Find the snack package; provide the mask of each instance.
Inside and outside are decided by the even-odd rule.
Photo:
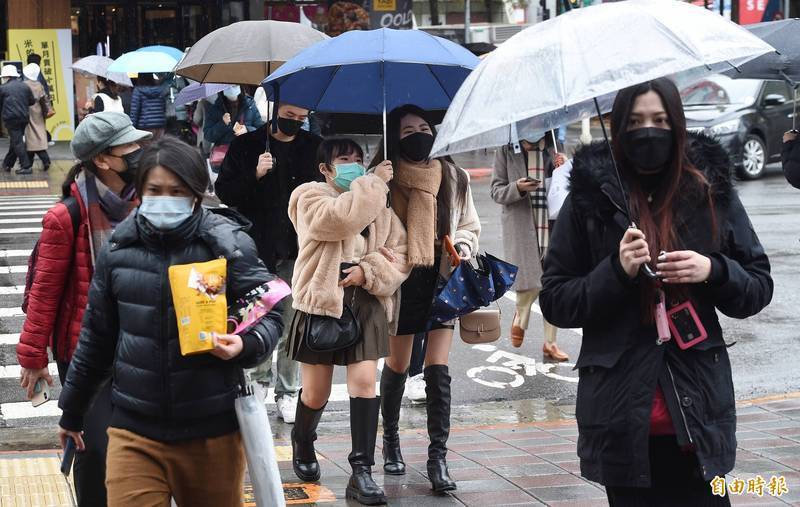
[[[227,327],[227,311],[226,288],[227,262],[225,258],[201,263],[169,266],[169,278],[178,327],[181,355],[189,355],[207,352],[214,349],[212,333],[225,334]]]
[[[277,278],[255,289],[233,304],[232,313],[228,318],[228,333],[240,335],[245,333],[280,301],[291,294],[291,289],[287,283],[279,278]]]

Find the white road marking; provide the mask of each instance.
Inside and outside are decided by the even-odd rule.
[[[24,228],[4,229],[0,229],[0,234],[15,234],[38,233],[42,233],[42,227],[32,227],[30,228]]]
[[[24,293],[24,286],[8,286],[6,287],[0,287],[0,295],[16,295]]]
[[[0,250],[0,258],[19,257],[23,257],[28,258],[32,252],[31,248],[27,250]]]
[[[13,265],[11,266],[0,266],[0,274],[12,274],[27,273],[28,269],[28,265]]]
[[[25,314],[19,306],[15,308],[0,308],[0,318],[4,318],[19,317],[25,316]]]
[[[20,365],[9,365],[7,366],[0,366],[0,379],[19,379],[21,375],[21,369]],[[51,362],[48,364],[48,368],[51,375],[57,377],[58,375],[58,371],[57,366],[55,362]]]
[[[0,206],[0,211],[11,211],[30,210],[31,212],[36,211],[42,212],[43,214],[53,206],[41,204],[36,205],[31,205],[9,206]]]
[[[12,218],[4,219],[0,218],[0,224],[19,224],[26,223],[24,224],[33,223],[41,223],[42,219],[38,217],[34,217],[30,218]]]
[[[41,218],[46,214],[46,210],[32,210],[30,211],[16,211],[0,212],[0,217],[21,216],[37,216]]]
[[[0,345],[16,345],[19,341],[20,334],[0,334]]]
[[[37,407],[33,407],[29,401],[22,402],[8,403],[0,404],[0,411],[4,420],[8,421],[22,419],[35,419],[43,417],[60,417],[62,412],[58,407],[58,401],[53,399]]]

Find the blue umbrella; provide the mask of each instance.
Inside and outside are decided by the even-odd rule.
[[[196,101],[214,95],[235,85],[228,84],[206,83],[192,83],[181,90],[175,97],[175,104],[181,105]]]
[[[270,97],[274,100],[321,112],[383,114],[385,131],[386,111],[407,104],[414,104],[426,110],[447,110],[453,97],[472,69],[478,65],[479,59],[459,45],[419,30],[396,30],[383,28],[376,30],[347,32],[334,38],[320,42],[299,53],[262,82]]]
[[[141,73],[168,73],[173,71],[179,60],[162,52],[146,51],[134,51],[123,54],[108,67],[108,72]]]
[[[163,53],[179,61],[183,58],[184,52],[177,48],[169,46],[161,45],[153,45],[140,48],[135,51],[146,51]]]

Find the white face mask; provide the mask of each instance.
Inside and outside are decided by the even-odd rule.
[[[167,196],[143,196],[141,204],[139,208],[139,213],[156,228],[163,231],[172,229],[179,225],[189,218],[193,214],[195,197]]]
[[[237,85],[236,85],[232,87],[224,90],[223,92],[224,96],[230,100],[234,100],[239,96],[241,92],[241,88]]]

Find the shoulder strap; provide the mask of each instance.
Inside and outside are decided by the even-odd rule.
[[[81,219],[81,215],[80,206],[77,200],[74,196],[68,196],[61,201],[67,208],[71,221],[73,233],[73,237],[77,236],[78,231]]]

